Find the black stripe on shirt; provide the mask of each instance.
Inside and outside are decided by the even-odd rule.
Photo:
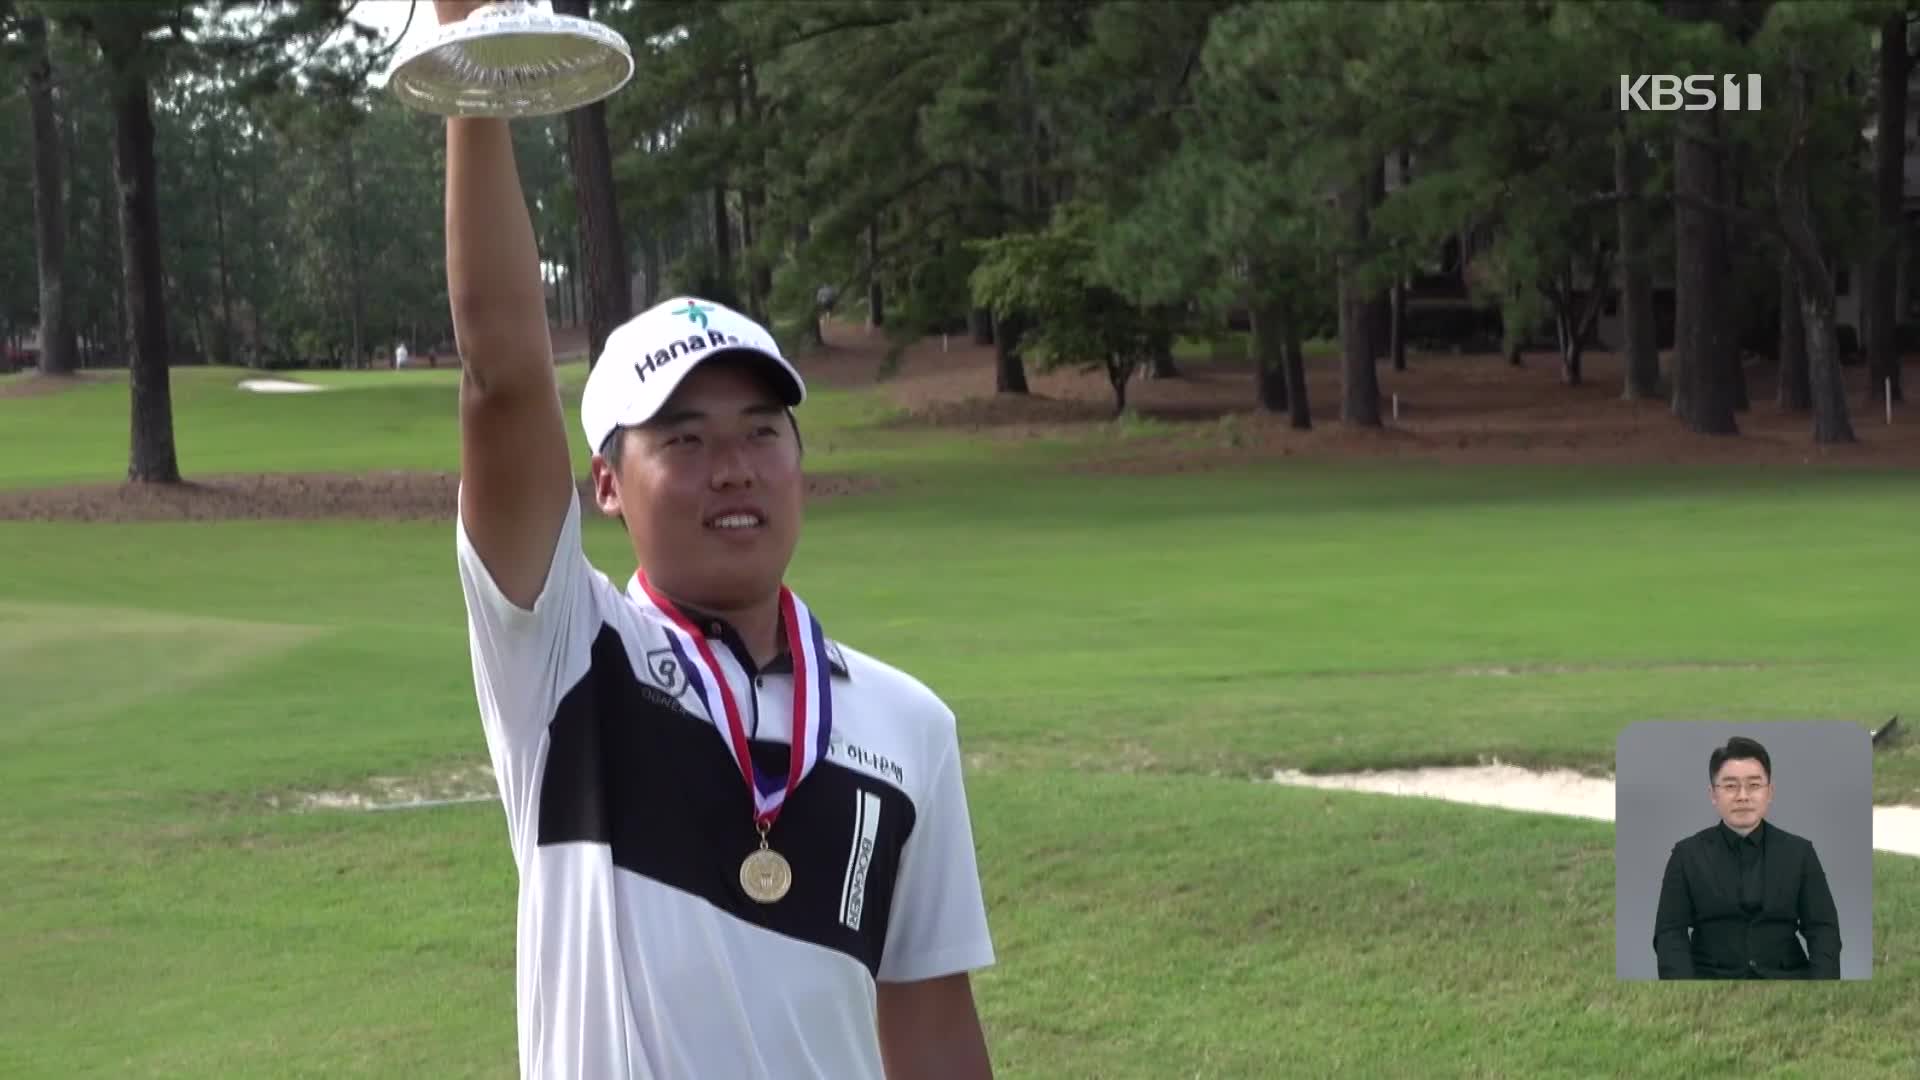
[[[746,896],[737,879],[741,861],[760,846],[751,800],[722,733],[706,720],[676,705],[667,691],[638,677],[614,628],[603,627],[592,648],[589,671],[561,700],[549,729],[550,744],[542,782],[538,844],[585,842],[610,845],[614,865],[704,899],[732,916],[769,930],[849,954],[877,977],[901,854],[917,815],[906,793],[891,783],[822,758],[787,801],[768,837],[769,845],[787,859],[794,873],[790,892],[775,904],[759,904]],[[847,867],[859,834],[857,816],[863,791],[879,797],[879,824],[866,880],[861,928],[856,932],[842,924]],[[759,768],[785,776],[789,758],[787,744],[753,739],[749,746]]]

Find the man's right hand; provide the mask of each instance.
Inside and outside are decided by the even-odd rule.
[[[474,10],[486,4],[492,0],[435,0],[434,5],[435,13],[439,23],[443,25],[459,21],[465,18]]]

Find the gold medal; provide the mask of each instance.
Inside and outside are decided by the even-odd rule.
[[[775,903],[787,894],[793,881],[790,866],[785,858],[768,847],[763,828],[760,848],[747,856],[742,862],[739,873],[740,886],[752,900],[763,904]]]
[[[773,787],[781,778],[760,773],[753,763],[745,725],[726,676],[704,634],[671,601],[653,589],[643,570],[637,572],[628,592],[638,599],[642,596],[671,623],[672,646],[711,721],[725,721],[725,738],[749,794],[760,846],[744,858],[737,873],[741,889],[752,900],[765,905],[780,901],[791,890],[793,875],[788,859],[770,849],[767,837],[784,804],[829,746],[832,720],[830,670],[821,626],[784,584],[780,589],[781,617],[794,667],[792,727],[787,774],[781,787]]]

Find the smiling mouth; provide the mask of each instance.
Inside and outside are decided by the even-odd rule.
[[[764,527],[766,523],[764,517],[753,511],[735,511],[721,514],[708,519],[704,524],[707,528],[728,532],[744,532]]]

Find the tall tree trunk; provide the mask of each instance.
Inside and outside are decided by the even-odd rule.
[[[1752,301],[1736,292],[1736,270],[1753,262],[1756,231],[1732,228],[1726,218],[1716,218],[1721,241],[1722,291],[1722,361],[1726,391],[1736,412],[1749,412],[1752,406],[1745,366],[1745,349],[1742,343],[1756,329],[1751,319]],[[1761,27],[1773,0],[1747,5],[1735,0],[1721,0],[1712,10],[1712,18],[1719,22],[1730,40],[1743,47],[1751,44]],[[1719,194],[1716,201],[1729,206],[1746,206],[1746,162],[1742,155],[1716,153],[1719,169]],[[1722,129],[1717,113],[1712,121],[1716,134]]]
[[[1108,357],[1105,367],[1115,399],[1114,417],[1118,418],[1125,413],[1127,405],[1127,386],[1135,366],[1132,360],[1115,354]]]
[[[584,264],[585,318],[588,333],[587,362],[590,368],[600,356],[610,332],[632,315],[630,283],[624,233],[620,225],[612,174],[605,101],[569,110],[566,114],[568,159],[573,180]],[[589,17],[589,0],[554,0],[555,14]]]
[[[1778,171],[1776,194],[1788,253],[1794,262],[1805,329],[1813,410],[1813,438],[1817,444],[1846,443],[1856,441],[1850,422],[1839,363],[1834,313],[1836,305],[1834,281],[1815,231],[1808,175],[1807,130],[1810,126],[1811,80],[1806,62],[1790,50],[1788,105],[1790,111],[1790,142],[1784,167]]]
[[[1862,299],[1863,326],[1869,373],[1869,402],[1881,403],[1890,390],[1895,401],[1903,400],[1897,330],[1899,315],[1895,292],[1905,226],[1903,191],[1907,137],[1907,91],[1913,64],[1907,45],[1907,12],[1893,12],[1880,26],[1878,118],[1875,142],[1875,197],[1880,236],[1875,239],[1877,257],[1868,264]]]
[[[1251,287],[1246,298],[1246,317],[1254,351],[1254,392],[1262,409],[1275,414],[1286,406],[1286,348],[1283,323],[1287,320],[1280,303],[1269,295],[1274,279],[1258,262],[1248,266]]]
[[[33,171],[33,196],[39,299],[40,372],[50,375],[69,375],[76,369],[76,344],[66,297],[66,202],[63,189],[60,130],[53,103],[51,64],[44,21],[38,15],[23,19],[21,25],[30,50],[26,80],[31,116]]]
[[[1162,379],[1179,377],[1180,373],[1172,350],[1173,336],[1170,332],[1155,335],[1152,351],[1149,355],[1149,366],[1147,374],[1148,379]]]
[[[883,290],[878,263],[879,247],[879,225],[877,214],[875,219],[870,221],[867,231],[868,313],[868,326],[876,328],[885,326]]]
[[[99,280],[108,281],[119,278],[122,283],[115,301],[107,304],[113,327],[111,348],[118,350],[118,354],[110,357],[108,362],[131,364],[132,329],[129,324],[124,277],[126,262],[122,200],[117,196],[117,171],[115,194],[109,196],[103,189],[98,208],[105,216],[99,235],[103,241],[110,237],[116,238],[118,243],[103,242],[98,247],[102,271]]]
[[[243,297],[248,309],[248,366],[258,366],[262,361],[262,343],[266,338],[262,297],[266,276],[257,271],[259,257],[254,245],[244,245],[241,252]],[[240,188],[239,192],[243,213],[255,212],[260,203],[259,168],[257,160],[252,168],[241,166],[239,178]]]
[[[994,344],[993,322],[991,312],[983,308],[971,308],[968,316],[970,337],[973,344],[982,346]]]
[[[155,187],[154,133],[147,77],[125,53],[109,57],[113,88],[115,182],[119,193],[123,286],[132,344],[130,363],[131,429],[128,481],[154,483],[179,483],[180,477],[173,434],[157,194]]]
[[[1727,379],[1725,328],[1728,321],[1723,307],[1725,230],[1720,217],[1700,204],[1717,202],[1720,186],[1718,156],[1710,144],[1692,136],[1703,129],[1710,137],[1715,129],[1709,113],[1683,113],[1675,144],[1674,191],[1683,198],[1675,204],[1676,300],[1674,410],[1688,430],[1703,434],[1738,434],[1733,395]]]
[[[742,233],[742,254],[747,266],[747,313],[762,324],[769,322],[766,305],[771,285],[764,259],[757,249],[757,237],[756,221],[763,220],[761,188],[751,187],[743,190],[741,227]]]
[[[773,265],[768,253],[756,251],[755,237],[749,236],[745,243],[749,256],[749,282],[750,308],[762,323],[771,324],[770,304],[773,287]],[[765,221],[766,190],[759,177],[764,160],[753,162],[753,175],[744,195],[743,220],[749,223]],[[750,123],[758,123],[761,113],[757,87],[757,75],[753,62],[749,59],[743,62],[743,93],[741,110]]]
[[[355,368],[369,367],[365,337],[365,295],[362,247],[360,243],[357,165],[353,142],[353,133],[351,129],[342,140],[347,187],[346,200],[348,243],[347,262],[350,302],[349,315],[352,351],[349,366]]]
[[[1814,441],[1819,444],[1851,443],[1857,441],[1849,419],[1841,375],[1833,304],[1810,291],[1803,291],[1801,298],[1813,399]]]
[[[1812,404],[1807,345],[1808,341],[1797,274],[1790,254],[1780,258],[1780,310],[1777,403],[1782,410],[1803,413],[1810,410]]]
[[[1285,376],[1283,311],[1279,303],[1253,291],[1249,297],[1249,319],[1252,349],[1256,373],[1256,393],[1259,406],[1269,412],[1279,412],[1289,407],[1288,388]],[[1263,281],[1257,283],[1257,287],[1266,287]]]
[[[1404,278],[1396,277],[1389,294],[1389,324],[1390,351],[1393,370],[1403,372],[1407,370],[1405,328],[1406,283]]]
[[[1304,370],[1304,354],[1302,342],[1302,321],[1297,309],[1288,303],[1278,308],[1283,324],[1284,368],[1291,428],[1308,431],[1312,427],[1309,402]]]
[[[1383,288],[1368,297],[1367,309],[1368,325],[1368,344],[1375,362],[1385,358],[1389,355],[1391,332],[1391,305],[1389,288]],[[1369,214],[1384,203],[1386,196],[1386,161],[1383,156],[1375,162],[1368,173],[1366,194]]]
[[[717,183],[712,190],[712,231],[715,281],[712,287],[717,295],[713,298],[730,306],[738,301],[733,294],[732,243],[731,225],[727,206],[726,187]]]
[[[191,317],[192,348],[189,363],[205,364],[212,351],[208,329],[205,322],[206,305],[198,293],[190,290],[185,297]]]
[[[996,361],[996,391],[1002,393],[1029,393],[1018,339],[1023,330],[1018,317],[1005,319],[993,314],[990,330]],[[997,169],[987,169],[984,178],[987,189],[1003,196],[1003,202],[1011,202],[1009,192],[1020,185]],[[1031,201],[1020,201],[1017,213],[1025,213],[1024,224],[1037,223]],[[997,211],[994,216],[1002,226],[1007,225],[1007,218],[1016,215]],[[1024,62],[1016,66],[1013,70],[1024,71]]]
[[[1338,286],[1341,316],[1342,374],[1342,422],[1353,426],[1381,427],[1378,384],[1372,340],[1371,295],[1363,291],[1358,272],[1368,234],[1369,181],[1364,176],[1344,189],[1339,196],[1345,226],[1344,249],[1339,257]]]
[[[664,261],[662,253],[660,232],[656,226],[649,225],[643,230],[641,242],[642,273],[644,278],[642,308],[650,308],[660,301],[660,278]]]
[[[572,296],[574,323],[577,327],[585,324],[585,305],[587,295],[582,244],[576,229],[573,246],[569,252],[568,259],[569,275],[568,279]]]
[[[1584,280],[1589,283],[1584,297],[1577,304],[1572,260],[1567,263],[1568,271],[1564,279],[1558,319],[1561,334],[1563,383],[1572,386],[1583,384],[1582,362],[1586,345],[1594,333],[1607,293],[1607,284],[1611,274],[1611,249],[1602,243],[1590,250],[1590,257],[1584,269]]]
[[[1637,198],[1627,197],[1638,193],[1645,172],[1640,148],[1622,132],[1615,137],[1615,191],[1622,196],[1617,208],[1618,218],[1623,358],[1624,377],[1623,398],[1632,400],[1658,397],[1660,376],[1656,320],[1652,292],[1646,211]]]
[[[79,222],[80,199],[72,184],[72,178],[77,175],[76,150],[78,128],[75,114],[80,109],[70,97],[66,108],[55,110],[62,127],[61,138],[64,161],[62,169],[64,193],[62,220],[63,236],[70,235],[74,241],[73,250],[69,253],[76,264],[86,266],[86,235]],[[86,297],[86,290],[80,290],[72,295],[65,295],[68,321],[77,337],[75,357],[79,368],[85,368],[97,357],[101,335],[100,319],[96,306]],[[68,276],[63,272],[61,281],[66,282]]]
[[[224,220],[225,180],[222,164],[224,145],[221,125],[210,125],[209,159],[213,178],[212,199],[214,209],[217,275],[219,290],[219,321],[214,349],[214,362],[224,366],[233,364],[233,329],[231,296],[232,288]]]
[[[1023,321],[1019,317],[1000,318],[996,317],[993,329],[994,345],[996,352],[996,392],[1027,394],[1029,389],[1019,348],[1021,336],[1024,330]]]
[[[1583,385],[1582,352],[1579,332],[1567,310],[1563,308],[1556,312],[1555,321],[1561,361],[1561,378],[1564,385],[1571,386]]]
[[[1503,303],[1500,310],[1502,342],[1502,351],[1511,367],[1522,367],[1525,344],[1533,328],[1524,324],[1519,314],[1520,298],[1510,295]]]
[[[1740,280],[1734,271],[1748,262],[1746,230],[1733,230],[1725,218],[1716,215],[1715,225],[1721,239],[1720,266],[1720,293],[1722,308],[1720,320],[1720,357],[1724,386],[1736,414],[1750,411],[1751,404],[1745,371],[1743,339],[1747,337],[1747,321],[1750,305],[1748,298],[1739,293]],[[1718,154],[1719,170],[1716,202],[1731,207],[1744,207],[1744,179],[1733,158]]]

